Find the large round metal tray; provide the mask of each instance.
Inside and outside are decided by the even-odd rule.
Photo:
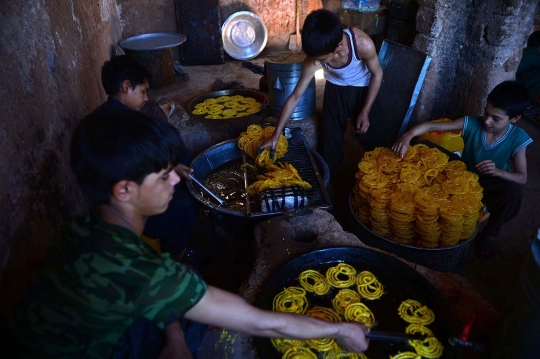
[[[378,248],[387,252],[392,253],[408,261],[419,264],[431,269],[443,272],[457,272],[467,258],[469,252],[473,244],[478,228],[472,237],[457,244],[449,247],[427,248],[398,243],[374,233],[366,226],[357,219],[352,202],[353,194],[352,190],[349,196],[349,210],[351,217],[351,225],[353,233],[357,235],[362,242],[372,247]]]
[[[445,348],[442,358],[453,358],[456,350],[447,344],[449,337],[456,333],[456,323],[450,313],[450,306],[444,298],[424,277],[402,262],[382,253],[358,247],[336,247],[317,250],[297,257],[276,271],[263,286],[256,301],[256,306],[263,309],[272,310],[274,296],[283,291],[283,287],[299,286],[298,277],[301,272],[308,269],[318,269],[322,274],[330,267],[343,262],[353,266],[359,272],[365,270],[371,271],[379,280],[383,284],[385,293],[380,299],[371,301],[362,300],[375,314],[376,324],[374,329],[382,331],[399,332],[404,332],[408,323],[399,318],[397,310],[402,301],[409,299],[415,299],[434,311],[436,317],[435,322],[428,326]],[[387,358],[400,352],[415,351],[405,343],[371,340],[369,350],[365,353],[368,358]],[[276,359],[281,358],[281,354],[276,351],[269,339],[256,338],[259,357],[266,359]],[[331,301],[337,292],[335,288],[328,294],[322,297],[307,292],[306,296],[309,303],[326,307],[332,307]]]
[[[233,58],[239,60],[248,60],[255,57],[262,52],[266,44],[268,35],[264,22],[254,13],[247,11],[241,11],[233,14],[226,20],[222,26],[222,37],[224,50]]]
[[[255,90],[247,89],[231,89],[229,90],[225,90],[207,93],[196,98],[191,101],[188,106],[188,110],[191,116],[194,117],[204,119],[204,115],[194,115],[193,111],[196,105],[202,102],[207,99],[212,98],[223,96],[229,96],[240,95],[246,97],[251,97],[256,99],[259,103],[263,104],[260,111],[256,113],[241,117],[237,117],[229,119],[225,119],[209,120],[207,121],[220,121],[233,120],[250,116],[256,115],[268,110],[266,104],[268,104],[268,95],[264,93]]]
[[[120,41],[119,44],[124,49],[135,51],[146,51],[161,50],[181,45],[182,43],[186,41],[186,36],[178,33],[151,33],[147,34],[144,34],[128,38]]]

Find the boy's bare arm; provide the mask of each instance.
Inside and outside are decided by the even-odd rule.
[[[320,64],[316,66],[308,55],[302,65],[302,73],[293,91],[285,102],[281,112],[273,135],[262,143],[260,147],[263,148],[276,148],[279,137],[280,134],[297,106],[315,73],[317,69],[321,68]]]
[[[379,62],[374,43],[368,35],[361,31],[355,28],[354,31],[356,39],[356,44],[359,55],[366,64],[371,74],[371,78],[363,108],[361,110],[357,120],[357,125],[356,132],[361,134],[367,132],[369,125],[369,113],[381,86],[383,76],[383,72]]]
[[[482,161],[475,165],[476,168],[480,173],[503,179],[508,181],[515,182],[519,184],[525,184],[527,181],[527,171],[526,152],[526,148],[524,148],[516,153],[513,158],[513,172],[508,172],[503,170],[496,167],[494,162],[490,160],[486,160]]]
[[[361,352],[367,349],[369,340],[365,338],[367,330],[363,324],[352,322],[346,322],[332,323],[301,315],[268,311],[259,309],[249,304],[241,297],[214,287],[209,286],[206,294],[195,306],[186,313],[185,317],[196,322],[214,325],[255,336],[304,339],[313,339],[329,337],[334,338],[343,349],[353,352]]]
[[[392,149],[397,156],[402,157],[404,156],[407,150],[411,140],[415,137],[426,133],[432,131],[454,131],[463,129],[464,119],[460,118],[453,121],[445,122],[424,122],[413,127],[404,134],[396,141],[392,147]]]

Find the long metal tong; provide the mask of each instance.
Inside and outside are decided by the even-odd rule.
[[[220,206],[224,206],[225,202],[225,201],[215,194],[202,183],[198,180],[191,174],[189,174],[190,179],[192,180],[204,190],[218,202]]]

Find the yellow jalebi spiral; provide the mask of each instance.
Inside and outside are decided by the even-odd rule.
[[[356,353],[348,352],[340,348],[336,345],[334,348],[329,351],[324,352],[322,358],[325,359],[367,359],[367,357],[362,353]]]
[[[413,346],[417,353],[423,357],[428,358],[438,358],[442,356],[444,348],[437,338],[433,337],[429,337],[422,341],[416,340],[408,341]]]
[[[422,359],[422,357],[416,353],[410,352],[401,352],[396,355],[392,356],[390,356],[390,359]]]
[[[432,310],[415,300],[409,299],[402,302],[398,309],[398,313],[400,317],[404,320],[409,323],[428,325],[431,324],[435,320],[435,316]]]
[[[269,188],[277,188],[295,186],[299,186],[305,189],[309,189],[313,187],[307,182],[302,180],[298,172],[291,163],[279,163],[276,165],[271,163],[266,165],[266,171],[264,175],[265,176],[259,175],[257,181],[248,186],[248,193],[253,196],[257,196],[262,191]]]
[[[340,316],[335,312],[332,310],[328,308],[317,306],[316,306],[306,311],[306,315],[311,317],[320,319],[331,322],[340,322],[341,320]]]
[[[209,98],[194,106],[193,115],[201,115],[208,114],[204,118],[213,119],[227,119],[237,117],[242,117],[250,114],[259,112],[261,108],[261,104],[256,101],[256,99],[248,97],[245,98],[239,94],[234,96],[222,96],[215,98]]]
[[[292,313],[300,314],[304,314],[308,306],[307,300],[305,296],[306,292],[303,288],[297,287],[287,287],[283,291],[274,297],[273,306],[273,310],[276,311]]]
[[[348,305],[345,309],[344,316],[345,320],[350,321],[355,321],[363,323],[369,328],[372,328],[375,323],[375,319],[374,315],[369,308],[362,303],[355,303]]]
[[[244,151],[254,159],[257,165],[263,167],[286,155],[288,147],[288,142],[284,135],[280,134],[278,142],[275,151],[275,158],[270,158],[270,149],[266,148],[259,154],[257,154],[257,149],[264,140],[271,136],[275,128],[270,126],[264,129],[258,125],[252,124],[243,132],[239,135],[238,144],[239,148]]]
[[[310,350],[309,348],[299,347],[291,347],[283,354],[282,359],[317,359],[317,355]]]
[[[299,277],[299,281],[302,286],[306,291],[313,292],[318,295],[322,295],[326,294],[330,290],[330,286],[326,280],[325,276],[314,270],[306,270],[301,273]]]
[[[371,272],[367,271],[363,271],[357,276],[356,280],[357,288],[360,295],[364,298],[370,300],[378,299],[383,295],[384,291],[383,286]]]
[[[421,324],[409,324],[406,329],[405,332],[408,334],[415,334],[419,333],[423,335],[428,338],[434,337],[433,336],[433,332],[427,327]],[[410,340],[408,342],[412,347],[413,343],[412,345],[413,340]]]
[[[305,313],[308,316],[331,322],[338,322],[342,320],[337,313],[328,308],[322,307],[314,307]],[[327,351],[332,349],[335,345],[335,340],[332,338],[322,338],[318,339],[305,340],[310,347],[319,351]]]
[[[333,286],[337,288],[345,288],[350,286],[354,284],[356,278],[355,276],[356,272],[356,268],[344,263],[340,263],[336,266],[332,267],[327,270],[326,274],[326,278],[329,283]],[[344,277],[346,279],[339,279]]]
[[[348,289],[341,289],[332,301],[333,306],[337,313],[343,314],[346,307],[351,304],[355,303],[359,303],[361,300],[359,295],[355,291]]]
[[[307,343],[303,340],[292,339],[282,338],[272,338],[271,341],[275,348],[280,352],[284,352],[291,347],[306,347]]]

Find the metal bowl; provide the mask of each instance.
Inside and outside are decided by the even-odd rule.
[[[254,13],[247,11],[241,11],[233,14],[226,20],[222,26],[222,37],[224,50],[233,58],[239,60],[248,60],[255,57],[262,52],[266,44],[268,35],[264,22]]]
[[[472,237],[461,242],[453,246],[446,247],[426,248],[410,245],[398,243],[377,234],[373,232],[357,218],[352,202],[354,194],[351,190],[349,197],[349,205],[350,223],[352,228],[352,232],[364,243],[368,245],[396,255],[406,260],[440,272],[457,272],[466,260],[474,242],[474,239],[478,231],[478,224],[476,231]]]
[[[161,50],[181,45],[182,43],[186,41],[186,36],[178,33],[152,33],[148,34],[144,34],[128,38],[120,41],[119,44],[124,49],[136,51],[144,51]]]

